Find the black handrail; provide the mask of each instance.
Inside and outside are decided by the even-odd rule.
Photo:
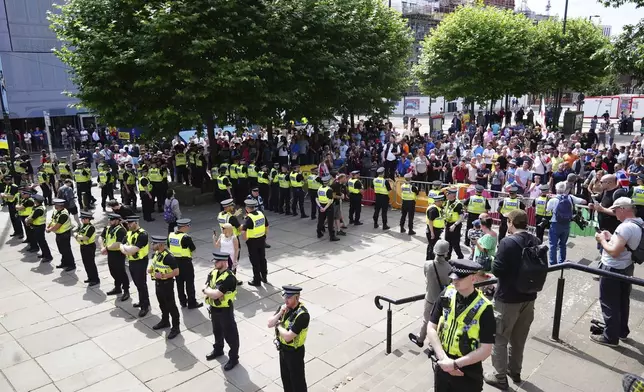
[[[555,341],[559,341],[559,337],[565,280],[563,273],[565,269],[572,269],[603,277],[612,278],[638,286],[644,287],[644,280],[596,268],[590,267],[585,265],[567,261],[567,262],[550,266],[548,273],[557,271],[561,271],[561,275],[558,279],[555,306],[555,313],[553,319],[553,327],[551,335],[551,339]],[[391,353],[392,323],[392,316],[391,305],[401,305],[421,300],[425,298],[425,294],[421,294],[394,300],[388,297],[378,295],[374,299],[375,306],[382,311],[383,307],[380,301],[388,302],[387,317],[387,327],[386,354]],[[494,278],[475,283],[475,287],[490,285],[498,282],[498,278]]]

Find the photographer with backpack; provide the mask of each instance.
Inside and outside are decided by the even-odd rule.
[[[175,197],[174,190],[170,189],[166,192],[166,197],[164,202],[164,206],[163,215],[165,222],[168,223],[168,233],[173,233],[176,225],[176,221],[182,218],[180,209],[179,202]]]
[[[534,306],[537,294],[544,286],[548,271],[547,248],[541,245],[537,237],[527,231],[528,225],[528,217],[525,211],[518,209],[508,212],[507,218],[509,235],[500,241],[491,271],[497,277],[498,282],[494,298],[494,310],[496,321],[496,337],[492,353],[493,372],[484,375],[484,382],[502,390],[509,390],[507,376],[517,385],[521,383],[521,372],[525,345],[534,316]],[[511,347],[508,357],[508,343]]]
[[[634,268],[633,262],[641,263],[644,259],[644,244],[642,243],[644,226],[644,221],[636,216],[636,207],[630,198],[624,197],[619,197],[610,208],[621,223],[612,234],[605,230],[596,234],[595,238],[603,250],[601,258],[600,269],[628,276],[633,276]],[[616,347],[620,340],[625,340],[630,332],[628,327],[630,303],[631,284],[613,279],[601,277],[599,298],[605,326],[602,334],[594,334],[589,337],[593,342],[612,347]]]
[[[565,262],[566,257],[567,243],[570,232],[570,224],[574,216],[574,204],[587,204],[586,200],[568,194],[567,182],[560,182],[555,185],[557,196],[547,202],[546,211],[552,214],[549,232],[550,264],[552,265]],[[559,260],[557,263],[557,249],[559,249]]]

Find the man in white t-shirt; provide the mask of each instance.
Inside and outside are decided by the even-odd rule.
[[[414,181],[427,181],[427,173],[429,162],[423,150],[419,148],[418,155],[414,160]]]
[[[469,183],[474,184],[476,184],[478,169],[477,161],[476,158],[472,158],[470,163],[467,165],[468,173],[468,179]]]
[[[80,132],[80,138],[82,143],[87,143],[89,139],[89,134],[87,130],[86,129],[82,129]]]
[[[521,168],[517,169],[515,173],[515,186],[517,186],[519,194],[523,194],[528,189],[530,184],[532,180],[532,172],[530,169],[531,162],[529,160],[525,159]]]
[[[124,164],[124,165],[129,163],[132,164],[132,158],[127,152],[125,149],[120,149],[119,151],[120,155],[120,159],[119,157],[118,162],[120,164]]]
[[[491,165],[492,163],[493,158],[496,152],[493,147],[491,143],[487,143],[487,147],[483,152],[483,156],[485,160],[486,165]]]

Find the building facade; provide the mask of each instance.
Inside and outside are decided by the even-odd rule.
[[[0,53],[11,122],[14,129],[33,128],[44,125],[43,110],[50,113],[54,127],[69,125],[79,126],[78,110],[71,107],[77,101],[63,94],[64,91],[74,91],[75,88],[69,77],[68,68],[52,53],[52,49],[61,45],[49,25],[47,14],[55,0],[0,0]]]
[[[612,27],[613,26],[607,25],[602,25],[600,26],[599,26],[602,30],[603,35],[606,37],[611,37]]]

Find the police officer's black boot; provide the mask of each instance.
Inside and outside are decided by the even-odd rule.
[[[121,302],[128,300],[130,298],[130,294],[128,290],[124,290],[124,292],[120,299]]]
[[[209,361],[213,360],[219,357],[224,355],[224,351],[222,350],[212,349],[214,350],[210,353],[206,355],[206,360]]]
[[[169,320],[162,320],[151,328],[154,330],[158,330],[161,329],[168,328],[171,326]]]
[[[168,341],[169,340],[173,339],[180,334],[180,330],[178,326],[176,327],[172,327],[172,328],[167,336]]]

